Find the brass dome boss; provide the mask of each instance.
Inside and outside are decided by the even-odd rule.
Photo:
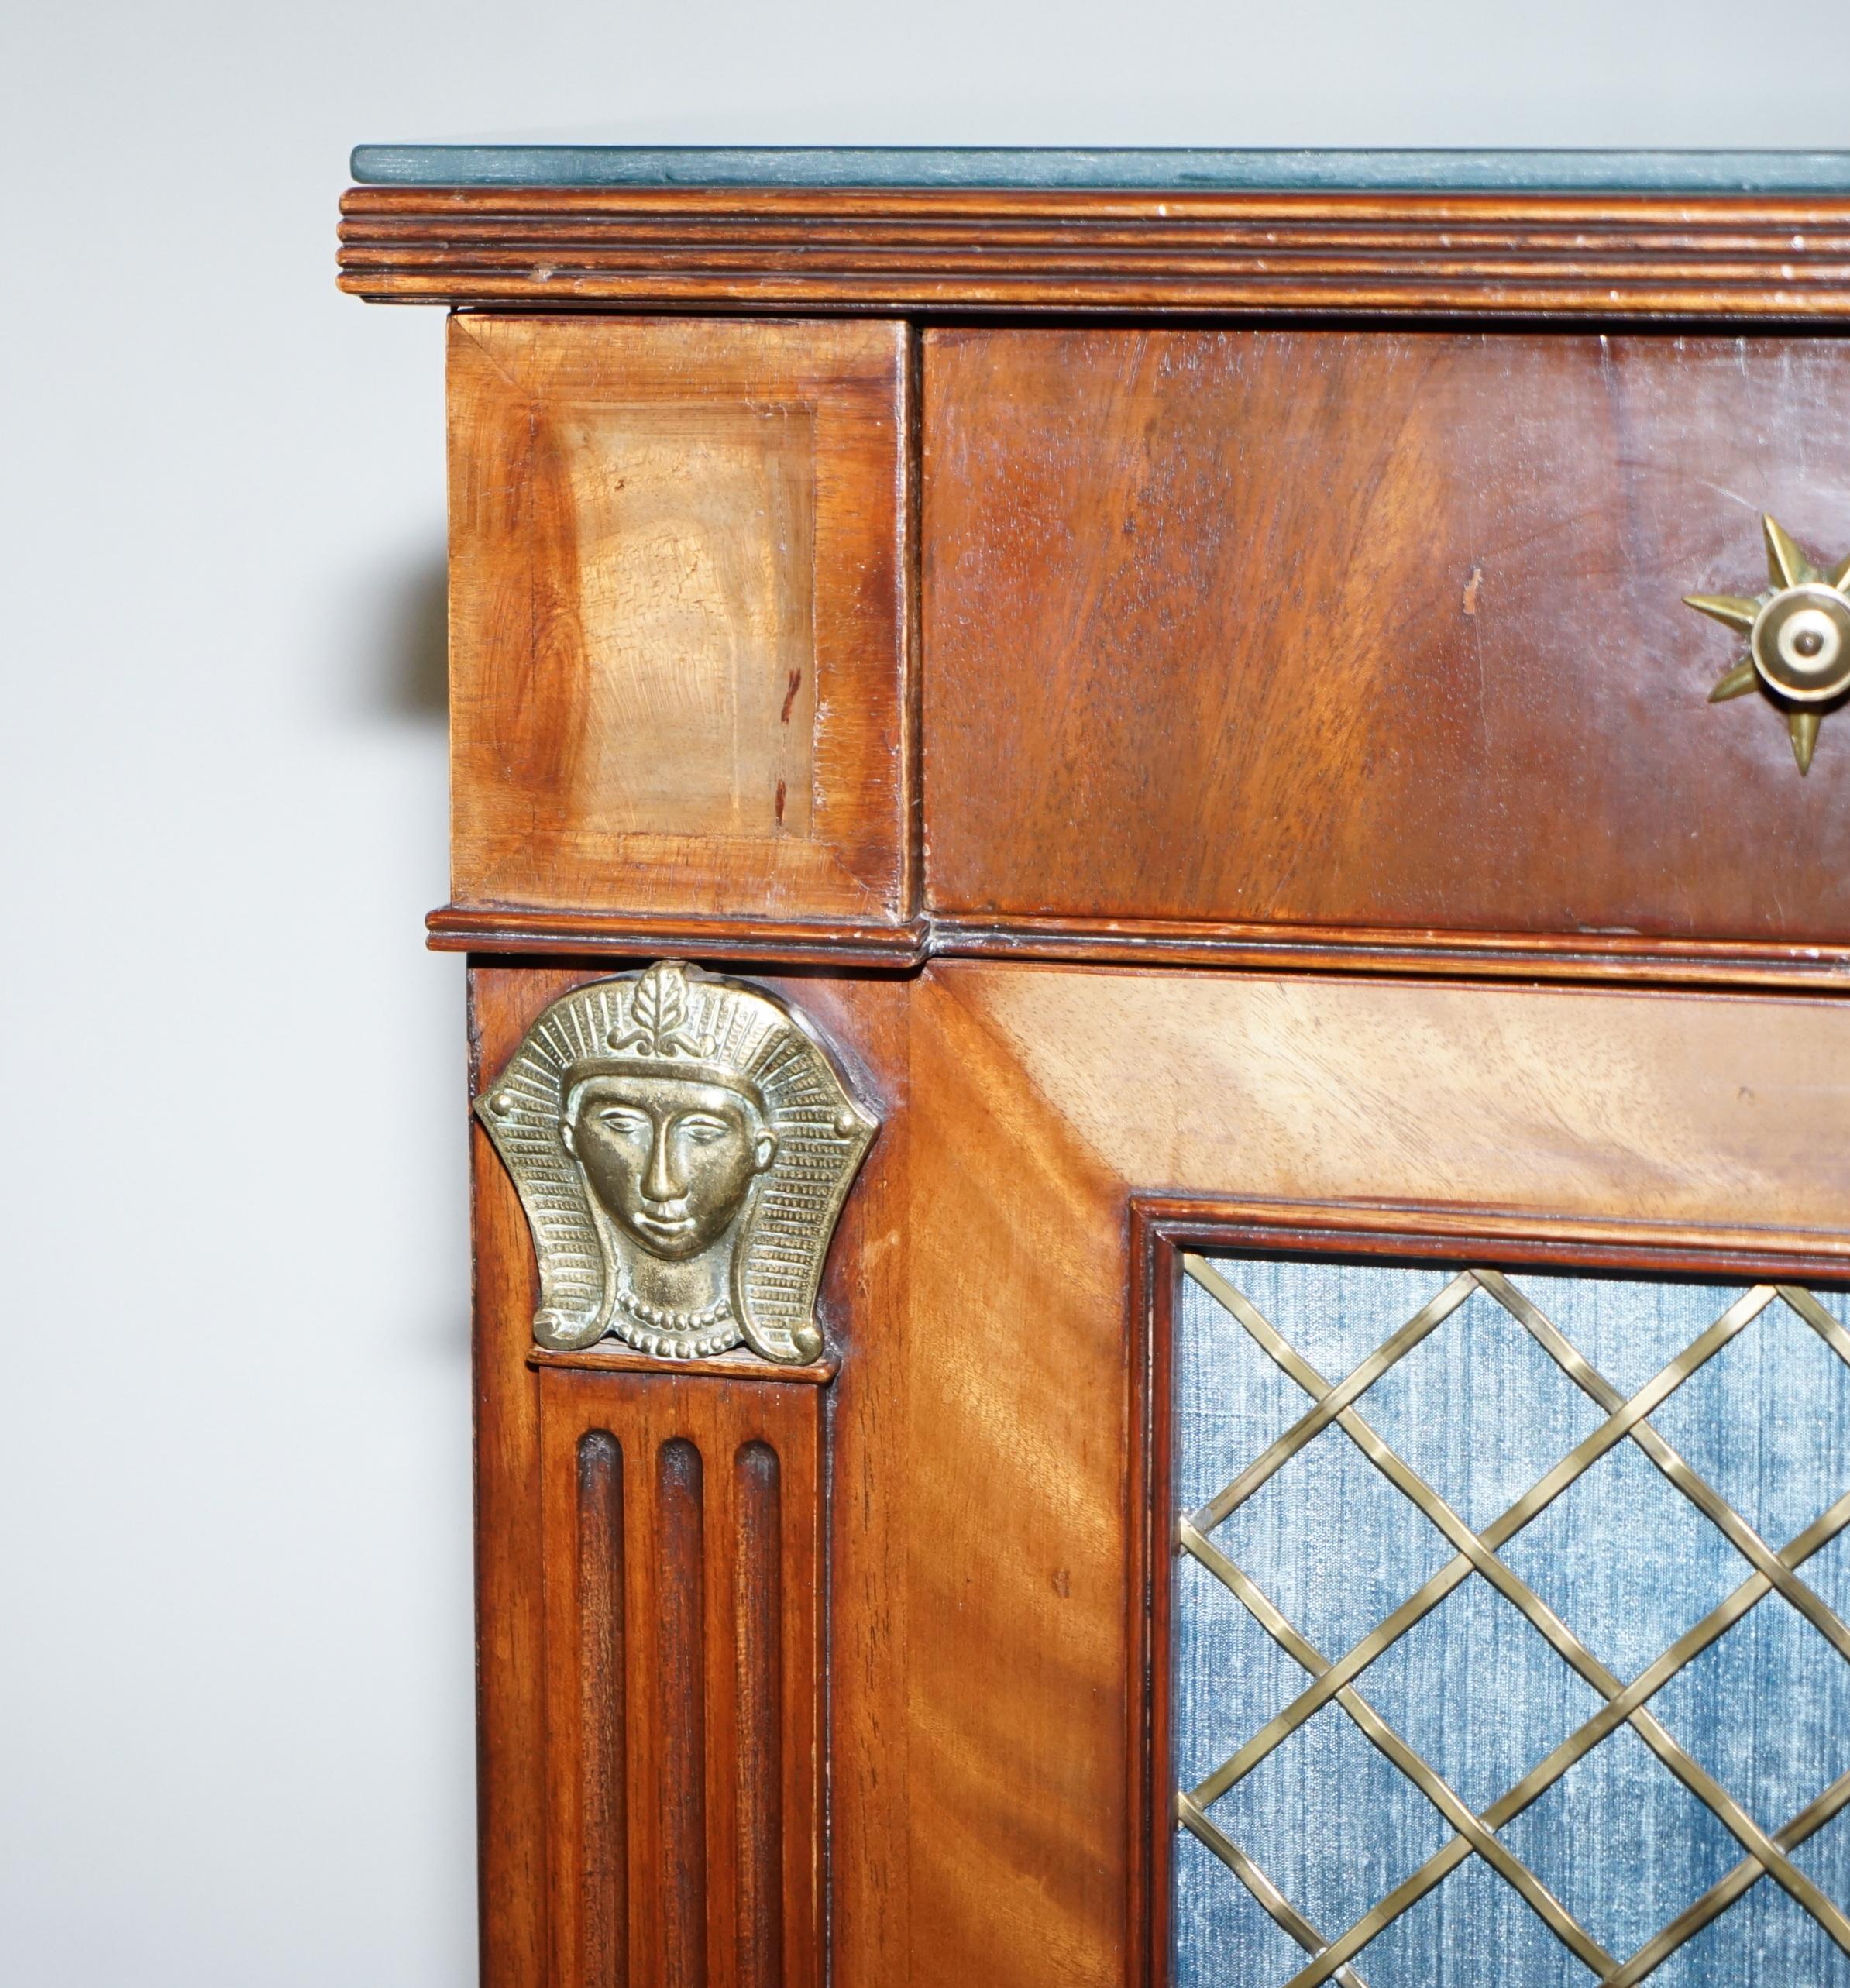
[[[1710,692],[1710,702],[1724,701],[1759,686],[1784,714],[1796,762],[1802,775],[1809,771],[1824,708],[1850,693],[1850,555],[1827,573],[1821,573],[1775,519],[1763,517],[1770,586],[1755,598],[1723,595],[1685,596],[1686,604],[1706,616],[1748,635],[1749,653],[1731,666]]]

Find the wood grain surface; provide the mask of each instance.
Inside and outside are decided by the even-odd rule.
[[[468,1086],[459,1104],[458,1130],[470,1144],[473,1298],[473,1381],[475,1439],[477,1759],[481,1979],[486,1988],[546,1988],[551,1963],[548,1929],[549,1846],[538,1374],[527,1365],[537,1297],[537,1267],[524,1216],[511,1180],[467,1103],[504,1067],[545,1005],[586,975],[545,970],[514,975],[477,970],[469,974]]]
[[[638,323],[476,317],[454,320],[450,346],[452,893],[461,907],[724,917],[754,915],[892,925],[911,910],[906,651],[906,332],[893,324],[745,325],[669,319]]]
[[[1100,932],[1116,924],[1286,928],[1547,937],[1586,952],[1610,940],[1840,947],[1850,934],[1850,727],[1798,778],[1782,718],[1756,696],[1711,707],[1707,693],[1741,645],[1681,604],[1683,593],[1763,586],[1762,508],[1831,561],[1850,547],[1850,346],[1836,339],[1452,332],[1063,329],[936,330],[925,339],[923,608],[927,896],[933,917],[968,927]]]
[[[1706,693],[1739,644],[1682,606],[1683,592],[1759,585],[1758,507],[1771,508],[1827,560],[1850,538],[1850,348],[1835,339],[1325,330],[943,330],[924,340],[923,504],[916,505],[899,327],[459,318],[453,356],[455,903],[431,916],[435,945],[521,954],[675,952],[787,964],[1027,957],[1762,985],[1850,979],[1850,757],[1828,725],[1809,779],[1797,779],[1780,717],[1758,695],[1715,708]],[[924,594],[923,713],[913,722],[904,625],[915,555]],[[915,844],[930,850],[923,902]]]
[[[340,284],[376,301],[753,311],[1124,311],[1172,312],[1827,319],[1850,316],[1850,201],[1840,197],[1374,194],[1234,194],[1192,191],[359,187],[343,196]]]
[[[1140,1797],[1127,1786],[1145,1680],[1140,1640],[1139,1315],[1128,1217],[1133,1195],[1186,1188],[1204,1198],[1270,1199],[1274,1221],[1310,1220],[1309,1204],[1398,1203],[1550,1239],[1563,1253],[1785,1250],[1850,1271],[1850,1166],[1825,1148],[1850,1076],[1850,1014],[1836,1003],[1374,984],[944,962],[926,971],[911,999],[906,1233],[911,1268],[903,1319],[885,1319],[855,1360],[904,1362],[906,1446],[889,1463],[909,1491],[887,1554],[905,1553],[912,1981],[936,1980],[936,1956],[1010,1984],[1137,1982],[1143,1964]]]

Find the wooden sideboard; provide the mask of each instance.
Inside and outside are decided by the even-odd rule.
[[[1243,1947],[1211,1976],[1190,1942],[1196,1845],[1305,1979],[1370,1978],[1425,1893],[1321,1930],[1188,1794],[1182,1572],[1208,1565],[1314,1680],[1330,1666],[1178,1508],[1185,1314],[1247,1262],[1467,1274],[1587,1392],[1598,1424],[1512,1535],[1615,1446],[1641,1449],[1761,1584],[1846,1662],[1836,1601],[1799,1584],[1845,1521],[1783,1557],[1647,1421],[1751,1319],[1698,1341],[1673,1381],[1608,1392],[1523,1292],[1767,1286],[1841,1365],[1850,1268],[1850,721],[1835,662],[1850,610],[1850,161],[1523,161],[1363,166],[1346,189],[1304,159],[1106,155],[827,158],[382,153],[343,203],[342,287],[370,300],[449,306],[452,886],[430,942],[471,956],[483,1979],[493,1988],[1261,1983]],[[1456,1840],[1594,1979],[1640,1981],[1773,1897],[1843,1966],[1850,1921],[1816,1855],[1850,1787],[1785,1835],[1728,1788],[1639,1686],[1476,1516],[1470,1529],[1355,1418],[1432,1320],[1336,1385],[1234,1294],[1225,1300],[1311,1405],[1293,1444],[1354,1443],[1611,1711],[1645,1742],[1742,1864],[1633,1952],[1573,1886],[1532,1876],[1503,1814],[1414,1779]],[[1392,1760],[1357,1705],[1374,1644],[1317,1685]],[[1229,1484],[1231,1512],[1285,1460],[1271,1453]],[[1818,1382],[1819,1458],[1845,1421]]]

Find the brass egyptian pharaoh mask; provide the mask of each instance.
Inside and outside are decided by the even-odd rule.
[[[548,1007],[476,1108],[516,1185],[534,1237],[541,1285],[535,1337],[552,1350],[582,1348],[611,1334],[642,1352],[673,1359],[716,1355],[744,1343],[766,1360],[794,1364],[817,1359],[823,1346],[813,1312],[825,1253],[847,1191],[877,1128],[803,1020],[764,990],[669,961],[576,989]]]

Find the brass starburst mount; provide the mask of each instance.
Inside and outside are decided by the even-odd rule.
[[[1686,605],[1748,637],[1749,652],[1724,673],[1710,693],[1710,702],[1723,702],[1758,687],[1784,715],[1799,772],[1809,772],[1823,715],[1850,694],[1850,555],[1828,573],[1821,572],[1772,516],[1762,517],[1770,585],[1755,598],[1728,595],[1685,596]]]

